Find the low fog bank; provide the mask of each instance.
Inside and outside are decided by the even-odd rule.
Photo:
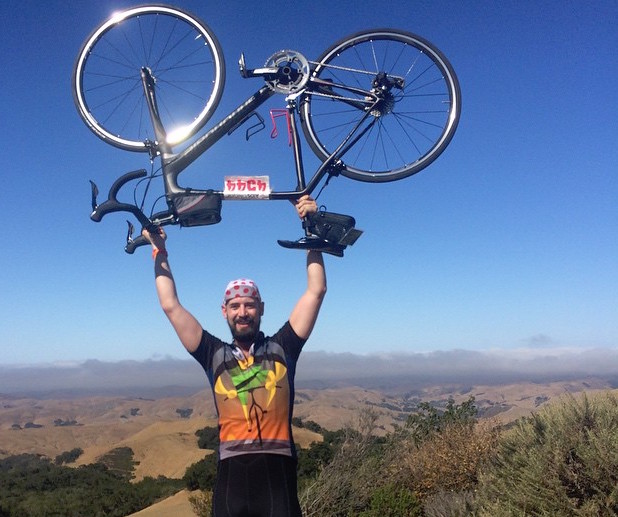
[[[458,350],[411,354],[360,355],[348,354],[308,353],[302,357],[297,376],[297,386],[302,387],[307,383],[314,384],[321,382],[325,386],[356,385],[370,389],[390,390],[398,392],[438,385],[500,385],[522,382],[544,383],[587,378],[601,378],[618,387],[618,350],[610,349],[562,350],[543,350],[519,349],[521,350],[480,351]]]
[[[353,385],[371,389],[395,390],[412,389],[441,384],[467,385],[565,381],[585,377],[603,378],[618,386],[618,350],[608,349],[565,350],[522,350],[478,351],[459,350],[409,354],[361,355],[305,351],[301,356],[297,370],[297,388],[315,388]],[[58,396],[126,395],[151,397],[185,395],[207,388],[207,380],[201,367],[192,359],[184,360],[168,358],[156,360],[109,362],[94,360],[70,364],[32,365],[0,365],[0,395]]]

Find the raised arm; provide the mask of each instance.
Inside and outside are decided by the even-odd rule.
[[[161,307],[171,323],[184,347],[190,352],[195,351],[200,343],[202,332],[202,327],[195,317],[181,305],[177,294],[175,282],[169,265],[165,242],[166,236],[163,228],[159,228],[159,234],[151,233],[145,230],[141,233],[152,243],[153,251],[156,289]]]
[[[307,251],[307,288],[296,304],[290,316],[289,321],[292,328],[297,335],[306,340],[310,335],[314,327],[323,300],[327,290],[326,278],[324,264],[322,254],[317,251]],[[295,204],[299,216],[302,218],[309,214],[317,211],[317,206],[314,200],[308,196],[302,196]]]

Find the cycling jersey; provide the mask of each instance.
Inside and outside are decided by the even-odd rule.
[[[273,337],[265,337],[263,333],[259,333],[248,358],[234,345],[225,343],[204,330],[200,344],[192,355],[203,367],[209,379],[212,388],[219,421],[219,459],[222,460],[240,455],[256,453],[270,453],[296,457],[291,428],[294,394],[294,378],[297,360],[305,341],[297,336],[288,322]]]

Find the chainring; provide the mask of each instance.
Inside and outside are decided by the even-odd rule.
[[[309,79],[310,69],[309,63],[305,57],[297,51],[289,50],[282,50],[272,55],[267,61],[265,66],[269,68],[277,68],[278,70],[276,77],[266,80],[268,86],[279,93],[288,94],[295,93],[303,89]]]

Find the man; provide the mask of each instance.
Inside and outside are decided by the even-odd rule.
[[[313,330],[326,289],[325,270],[321,252],[307,251],[307,287],[293,309],[288,320],[273,337],[265,337],[260,328],[264,307],[258,288],[251,279],[239,279],[228,284],[223,297],[222,312],[232,333],[233,343],[225,343],[204,330],[195,317],[182,306],[178,298],[165,247],[165,234],[161,228],[159,234],[143,232],[152,244],[155,263],[155,282],[160,304],[185,348],[204,368],[212,387],[219,420],[220,443],[216,485],[213,496],[213,513],[214,517],[267,516],[279,517],[302,516],[297,496],[296,455],[291,429],[296,361],[304,344]],[[303,196],[294,203],[300,218],[317,211],[316,202],[308,196]]]

